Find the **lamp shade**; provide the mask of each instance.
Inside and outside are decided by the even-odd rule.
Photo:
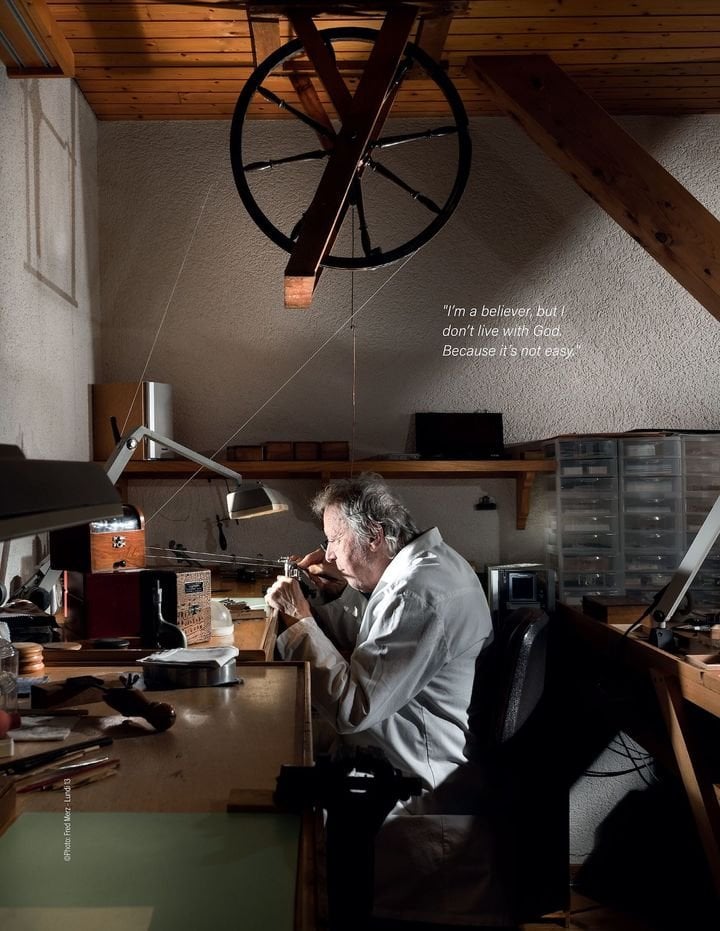
[[[0,540],[7,540],[123,514],[120,496],[102,467],[94,463],[69,461],[26,459],[20,447],[0,444]]]
[[[227,494],[227,504],[229,516],[234,519],[241,519],[259,516],[263,516],[288,511],[288,506],[274,490],[266,488],[261,482],[240,482],[237,489]]]

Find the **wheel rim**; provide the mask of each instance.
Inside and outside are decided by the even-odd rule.
[[[402,62],[419,66],[439,89],[453,121],[452,126],[445,126],[415,134],[385,135],[366,148],[361,169],[356,171],[349,199],[350,203],[363,205],[363,181],[377,173],[387,178],[388,168],[372,156],[375,150],[391,147],[378,145],[382,140],[402,138],[405,143],[441,135],[453,135],[457,143],[455,174],[441,205],[433,202],[434,218],[401,244],[385,250],[376,246],[370,255],[326,255],[320,264],[324,267],[360,270],[376,268],[400,260],[421,248],[440,231],[455,210],[465,187],[470,169],[471,147],[466,113],[458,92],[443,70],[423,50],[407,42]],[[295,39],[278,49],[258,66],[246,83],[238,99],[232,119],[230,138],[230,156],[235,183],[243,204],[256,225],[279,247],[290,254],[295,244],[299,221],[289,235],[274,223],[259,204],[248,180],[248,167],[260,165],[271,168],[297,160],[307,160],[307,153],[285,159],[251,163],[243,161],[243,145],[246,139],[246,124],[252,121],[247,114],[257,94],[278,98],[264,87],[264,82],[287,62],[304,52],[303,40]],[[354,41],[373,44],[379,34],[375,30],[352,27],[333,28],[319,32],[333,50],[333,42]],[[413,199],[423,204],[423,194],[406,185]],[[388,179],[397,187],[402,187],[403,178]],[[309,161],[325,157],[311,152]],[[308,121],[293,111],[298,120]],[[293,109],[283,102],[286,109]]]

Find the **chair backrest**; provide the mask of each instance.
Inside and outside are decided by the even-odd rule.
[[[466,750],[472,759],[476,751],[493,745],[497,747],[507,742],[519,732],[539,703],[544,690],[547,652],[547,635],[548,615],[538,608],[523,608],[513,612],[498,625],[492,645],[481,652],[476,663],[473,695],[469,711],[470,733]]]
[[[499,679],[495,710],[495,741],[502,744],[516,735],[536,708],[544,692],[547,654],[548,616],[539,608],[526,608],[514,611],[506,618],[497,634],[498,639],[496,656],[497,672]]]

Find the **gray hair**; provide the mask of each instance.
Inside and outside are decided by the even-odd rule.
[[[395,555],[418,535],[418,528],[406,508],[395,496],[377,473],[363,473],[356,477],[332,481],[313,499],[312,508],[314,514],[321,518],[327,507],[336,506],[359,542],[368,543],[377,536],[378,529],[382,529],[391,556]]]

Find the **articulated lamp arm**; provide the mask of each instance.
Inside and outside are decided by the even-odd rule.
[[[257,481],[243,481],[242,475],[168,438],[158,434],[143,425],[121,438],[105,465],[105,471],[112,485],[117,482],[141,440],[147,438],[167,447],[187,459],[232,481],[235,487],[227,496],[227,507],[229,516],[234,519],[241,519],[288,511],[288,506],[275,492]],[[14,597],[27,597],[31,591],[42,590],[47,597],[43,596],[43,601],[49,601],[49,594],[60,578],[61,570],[50,567],[50,558],[46,557]]]
[[[720,535],[720,496],[715,503],[702,524],[680,564],[652,611],[652,617],[657,629],[663,630],[667,629],[691,584]],[[662,646],[670,641],[670,635],[663,637],[657,634],[650,639],[663,641]]]
[[[173,440],[158,434],[144,426],[140,426],[119,441],[115,450],[108,460],[105,467],[107,475],[114,484],[119,478],[141,440],[147,438],[163,445],[187,459],[234,482],[236,487],[227,495],[227,508],[229,516],[234,519],[241,519],[272,514],[288,510],[287,504],[279,498],[275,492],[256,481],[243,481],[242,475],[213,460],[198,453]]]
[[[140,426],[120,439],[114,451],[106,462],[105,470],[110,480],[113,484],[117,482],[141,441],[145,438],[152,440],[172,450],[181,456],[223,476],[239,484],[243,481],[242,475],[206,457],[175,441],[156,433],[145,426]]]

